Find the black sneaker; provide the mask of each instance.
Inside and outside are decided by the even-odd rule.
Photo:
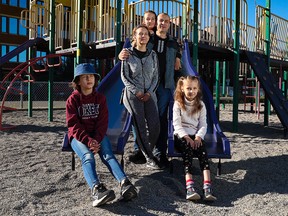
[[[213,196],[211,188],[205,188],[207,189],[203,189],[204,196],[203,199],[205,201],[214,201],[218,199],[214,196]]]
[[[148,168],[156,170],[163,169],[163,168],[160,164],[158,160],[155,158],[151,159],[148,159],[146,163],[146,167],[148,167]]]
[[[130,162],[132,162],[136,164],[144,164],[146,161],[145,157],[141,151],[139,150],[135,150],[128,158]]]
[[[101,183],[98,185],[94,186],[94,188],[92,190],[92,196],[94,200],[93,202],[93,206],[99,206],[104,204],[115,199],[115,194],[113,190],[107,190],[105,186]]]
[[[162,168],[168,168],[170,164],[169,160],[167,159],[166,155],[161,155],[160,158],[159,162],[159,166]]]
[[[124,199],[126,201],[133,199],[133,198],[137,197],[137,191],[134,185],[132,185],[132,183],[127,179],[125,179],[121,186],[121,195]]]

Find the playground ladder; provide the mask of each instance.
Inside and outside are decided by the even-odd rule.
[[[257,114],[258,120],[260,116],[260,84],[257,78],[247,78],[245,75],[243,85],[242,92],[244,99],[244,111],[246,111],[246,106],[250,106],[251,108],[251,112],[254,109]],[[250,102],[247,100],[250,98],[254,99],[254,104],[252,101]],[[247,105],[248,104],[250,105]]]

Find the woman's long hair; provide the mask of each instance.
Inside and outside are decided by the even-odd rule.
[[[190,81],[197,81],[199,89],[199,90],[193,101],[193,104],[192,109],[190,114],[192,115],[200,111],[202,107],[201,100],[202,100],[202,96],[201,83],[199,77],[195,76],[189,76],[191,75],[184,77],[183,76],[179,78],[175,92],[174,96],[174,100],[178,102],[179,103],[182,110],[186,111],[185,100],[185,95],[183,91],[182,91],[184,83],[185,80]]]

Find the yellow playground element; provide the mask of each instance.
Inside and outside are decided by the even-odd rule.
[[[121,41],[130,36],[133,28],[141,23],[145,11],[152,10],[158,14],[164,12],[169,14],[171,18],[170,34],[180,40],[184,37],[189,41],[193,41],[194,16],[193,1],[188,0],[184,1],[176,0],[165,1],[161,0],[147,0],[133,1],[123,0],[121,8],[117,8],[117,0],[55,0],[55,46],[56,50],[74,49],[79,38],[79,32],[81,32],[82,41],[87,44],[94,44],[98,47],[116,46],[116,35],[120,35]],[[234,38],[234,10],[233,5],[234,0],[199,0],[198,23],[198,42],[224,48],[233,48]],[[267,13],[266,9],[260,6],[256,6],[256,26],[248,26],[248,11],[247,0],[240,0],[240,48],[245,50],[265,52],[265,43],[266,19]],[[30,38],[43,37],[49,37],[49,32],[50,0],[43,0],[41,4],[35,0],[30,1],[30,9],[22,11],[21,15],[22,25],[29,29]],[[271,17],[271,39],[273,46],[271,46],[271,57],[287,59],[287,49],[288,21],[282,18],[272,14]],[[117,25],[121,25],[120,32],[117,32]],[[82,23],[79,31],[79,22]]]

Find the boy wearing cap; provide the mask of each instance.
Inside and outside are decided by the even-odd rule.
[[[100,79],[92,64],[84,63],[78,65],[75,69],[74,74],[74,78],[71,84],[74,90],[67,100],[66,103],[66,121],[68,128],[68,135],[70,144],[72,148],[81,160],[83,172],[87,183],[92,191],[93,202],[93,206],[99,206],[111,201],[115,198],[115,194],[113,190],[107,190],[105,186],[100,181],[97,175],[94,154],[98,153],[102,161],[120,184],[121,188],[121,196],[126,200],[131,200],[137,196],[136,188],[131,183],[113,154],[111,145],[108,139],[105,135],[108,127],[108,110],[105,96],[96,91],[97,82],[96,81]]]

